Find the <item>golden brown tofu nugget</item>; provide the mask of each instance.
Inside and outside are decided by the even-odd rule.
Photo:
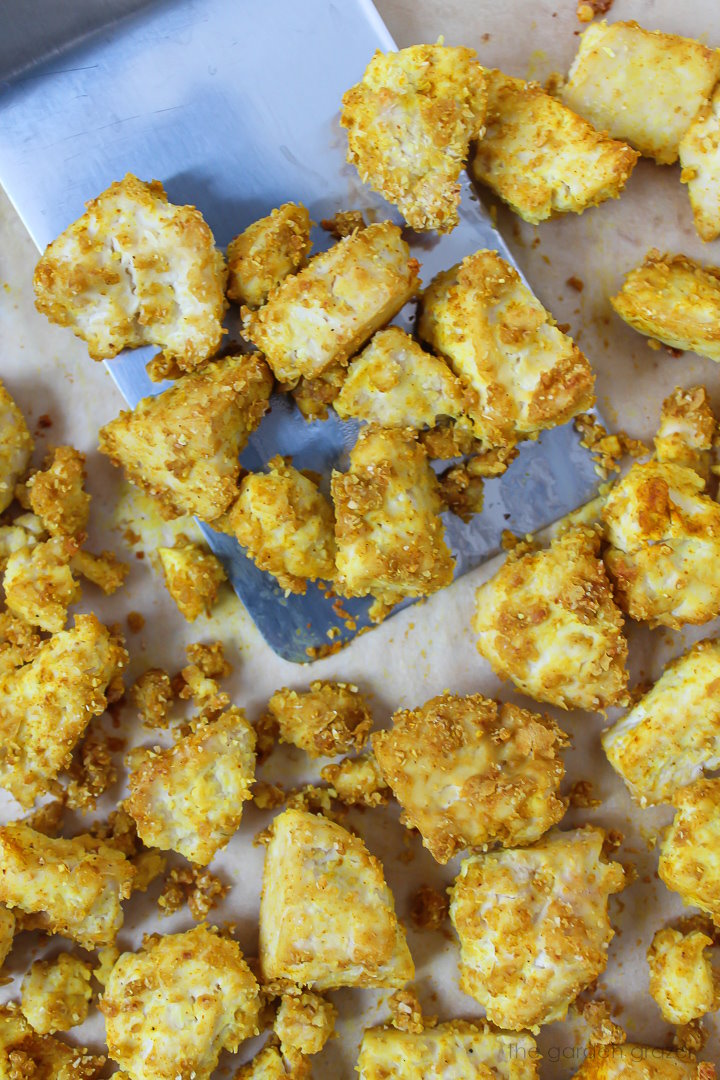
[[[282,995],[274,1026],[275,1031],[280,1040],[282,1053],[292,1061],[303,1055],[313,1055],[320,1052],[334,1033],[337,1010],[333,1004],[321,996],[311,991],[305,991],[301,993],[293,992]]]
[[[27,470],[34,447],[34,443],[22,413],[0,380],[0,514],[4,511],[13,500],[15,487]]]
[[[686,624],[702,624],[714,618],[720,611],[720,505],[704,493],[704,481],[694,470],[683,466],[652,461],[645,463],[635,463],[610,492],[603,509],[607,546],[604,556],[608,573],[613,582],[618,605],[634,619],[677,629]]]
[[[267,409],[273,381],[268,367],[259,355],[237,355],[218,360],[179,380],[163,393],[145,398],[131,411],[124,411],[115,419],[100,429],[99,447],[116,465],[123,466],[130,480],[158,500],[163,516],[169,519],[191,513],[208,522],[220,516],[235,498],[240,470],[238,456]]]
[[[268,711],[278,725],[280,741],[290,743],[305,751],[310,757],[333,756],[353,750],[361,750],[367,740],[373,721],[367,703],[357,687],[350,684],[314,681],[306,692],[284,688],[273,694],[268,704]]]
[[[85,465],[85,455],[70,446],[61,446],[54,449],[47,457],[43,470],[35,473],[27,482],[28,497],[31,509],[40,519],[51,536],[67,536],[83,542],[89,515],[90,496],[83,490],[86,478]]]
[[[487,97],[485,75],[472,49],[439,45],[419,45],[386,54],[377,51],[359,83],[344,94],[341,122],[348,131],[348,161],[356,165],[362,180],[397,206],[411,227],[449,232],[457,225],[460,196],[459,175],[468,157],[470,142],[483,134]]]
[[[255,222],[230,242],[227,251],[229,276],[227,294],[230,299],[254,309],[266,302],[270,293],[288,276],[305,266],[311,245],[310,236],[310,219],[307,209],[302,205],[287,203],[272,211],[270,215]]]
[[[12,613],[26,622],[50,633],[59,632],[64,628],[67,618],[68,607],[80,599],[81,591],[73,575],[70,564],[77,550],[75,541],[62,537],[53,537],[46,541],[20,548],[12,553],[8,558],[2,583],[7,607]]]
[[[261,349],[277,378],[292,387],[302,375],[313,379],[332,365],[344,365],[378,329],[390,321],[419,288],[418,263],[412,258],[398,226],[384,221],[345,238],[311,260],[307,267],[283,282],[259,311],[243,310],[244,335]]]
[[[536,437],[541,430],[562,424],[591,407],[594,400],[594,374],[587,360],[571,339],[559,330],[551,316],[521,280],[516,270],[494,251],[481,250],[436,277],[423,294],[419,336],[445,358],[468,392],[466,410],[474,424],[475,434],[488,447],[513,446],[518,440]]]
[[[717,432],[717,422],[711,407],[705,387],[697,386],[686,389],[677,388],[663,401],[659,426],[654,441],[657,460],[680,465],[694,469],[707,483],[711,473],[712,450]]]
[[[475,179],[487,185],[526,221],[535,224],[559,213],[581,212],[610,198],[618,198],[634,167],[639,155],[626,144],[610,138],[605,132],[601,132],[535,83],[509,77],[496,70],[486,72],[488,83],[488,104],[485,135],[479,141],[470,167]]]
[[[401,987],[414,976],[414,967],[380,862],[368,852],[361,839],[325,817],[290,808],[273,820],[272,835],[266,854],[260,912],[260,961],[264,980],[283,980],[324,990],[345,986],[372,986]]]
[[[709,98],[720,75],[720,50],[707,48],[697,41],[672,34],[646,30],[634,22],[617,22],[610,25],[602,21],[592,24],[582,35],[579,49],[562,92],[564,102],[587,119],[598,129],[627,142],[645,156],[652,157],[660,164],[669,164],[677,160],[680,141],[701,107]]]
[[[698,907],[709,914],[716,925],[720,926],[720,779],[699,779],[676,793],[673,802],[677,810],[674,820],[663,841],[659,861],[659,876],[668,888],[680,895],[686,905]]]
[[[453,1020],[430,1027],[421,1032],[400,1031],[390,1026],[369,1028],[364,1033],[357,1067],[361,1080],[444,1080],[451,1077],[461,1077],[465,1080],[538,1080],[536,1043],[530,1035],[500,1032],[481,1022],[473,1023],[463,1020]]]
[[[39,929],[46,933],[65,935],[90,951],[100,945],[111,945],[123,923],[122,900],[129,898],[135,872],[132,865],[119,850],[90,835],[82,834],[70,839],[47,837],[19,821],[0,827],[0,863],[4,870],[0,878],[0,902],[24,913],[23,926],[27,929]]]
[[[625,1043],[621,1045],[589,1045],[588,1055],[579,1070],[574,1075],[574,1080],[641,1080],[715,1080],[715,1066],[707,1062],[698,1062],[694,1055],[685,1051],[677,1052],[664,1048]]]
[[[215,555],[192,542],[182,539],[173,547],[158,547],[157,552],[168,591],[185,619],[191,623],[202,614],[209,615],[217,599],[220,586],[226,579],[225,571]]]
[[[350,453],[350,467],[346,473],[333,472],[331,486],[336,515],[337,565],[336,590],[342,596],[374,596],[380,605],[390,606],[407,597],[429,595],[452,581],[454,561],[444,539],[444,529],[440,514],[443,507],[437,479],[414,433],[406,429],[388,430],[365,428]]]
[[[460,988],[485,1007],[488,1020],[502,1028],[537,1031],[540,1025],[564,1018],[579,992],[592,983],[606,967],[608,945],[614,934],[607,915],[608,896],[625,888],[625,874],[620,863],[602,861],[603,830],[588,826],[568,832],[554,831],[533,846],[472,856],[464,860],[452,890],[451,917],[461,943]]]
[[[619,316],[637,331],[674,348],[694,352],[720,362],[720,267],[703,266],[683,255],[662,254],[651,248],[642,264],[629,272],[618,294],[609,300]]]
[[[676,1025],[683,1025],[702,1017],[716,1008],[720,997],[720,975],[715,975],[709,956],[705,955],[705,950],[714,943],[712,938],[698,930],[685,934],[669,927],[655,933],[647,957],[650,973],[649,987],[650,993],[667,1021]]]
[[[35,961],[24,977],[22,983],[22,1012],[37,1033],[45,1034],[68,1030],[87,1019],[92,992],[91,986],[92,964],[68,953],[61,953],[50,960]]]
[[[103,713],[108,703],[108,691],[117,688],[118,677],[129,660],[120,640],[92,615],[77,615],[74,629],[59,632],[41,644],[32,661],[0,676],[0,786],[8,789],[23,806],[30,807],[37,797],[47,791],[61,770],[70,764],[73,751],[92,717]]]
[[[259,987],[236,942],[201,925],[187,932],[164,936],[154,935],[146,939],[142,948],[136,953],[124,952],[114,965],[99,1005],[105,1017],[109,1054],[132,1080],[209,1080],[224,1049],[234,1053],[242,1041],[259,1033]]]
[[[140,839],[149,847],[177,851],[196,864],[207,866],[219,849],[224,848],[240,825],[244,801],[251,799],[250,788],[254,780],[255,762],[255,735],[242,710],[233,707],[215,720],[197,722],[190,733],[182,736],[169,748],[147,750],[129,776],[130,794],[123,805],[135,821]]]
[[[710,102],[702,105],[680,142],[679,157],[682,168],[681,181],[687,184],[697,234],[705,241],[712,241],[720,235],[720,86],[716,86]]]
[[[259,568],[272,574],[284,590],[304,595],[308,581],[331,580],[335,573],[335,554],[334,515],[332,505],[311,477],[291,466],[291,459],[277,456],[268,461],[268,473],[249,473],[241,482],[239,496],[228,515],[228,523],[247,555]]]
[[[152,344],[159,346],[184,370],[190,370],[213,355],[219,347],[223,333],[225,262],[201,213],[193,207],[169,204],[163,186],[157,180],[146,183],[129,173],[88,204],[85,214],[49,245],[35,269],[34,283],[37,307],[51,322],[71,327],[76,335],[87,342],[90,355],[95,361],[113,357],[123,349]]]
[[[373,749],[384,776],[403,809],[403,823],[419,830],[424,844],[438,862],[445,863],[464,847],[487,848],[499,842],[506,848],[532,843],[563,817],[567,804],[556,795],[565,770],[559,752],[567,738],[551,719],[531,713],[512,704],[499,704],[480,695],[462,697],[445,693],[417,709],[396,711],[391,729],[373,734]]]
[[[561,535],[545,550],[508,558],[499,571],[477,590],[473,627],[478,635],[477,649],[501,678],[511,679],[518,688],[532,698],[562,707],[602,711],[625,700],[628,676],[625,666],[628,648],[622,630],[623,618],[613,599],[612,591],[600,555],[600,536],[590,528],[575,528]]]
[[[11,1003],[0,1007],[0,1076],[5,1080],[97,1080],[104,1071],[106,1057],[93,1055],[85,1048],[67,1044],[59,1038],[37,1033],[26,1020],[16,1004]]]

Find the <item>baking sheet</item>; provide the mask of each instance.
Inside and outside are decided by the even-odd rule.
[[[302,688],[313,678],[351,679],[371,694],[377,726],[386,725],[394,708],[414,706],[447,688],[532,704],[496,679],[476,653],[469,626],[474,588],[492,572],[492,564],[468,575],[425,604],[413,607],[308,671],[279,660],[263,642],[251,621],[229,592],[212,621],[202,619],[191,628],[182,622],[150,565],[151,548],[168,527],[148,521],[148,508],[125,488],[120,477],[95,450],[97,428],[115,415],[123,402],[103,368],[88,362],[84,346],[33,313],[30,280],[37,252],[5,202],[0,227],[0,321],[2,376],[36,426],[39,415],[49,413],[54,427],[40,431],[38,460],[48,442],[71,441],[88,453],[93,506],[92,548],[113,547],[133,564],[127,590],[107,599],[88,586],[83,606],[111,622],[139,609],[147,619],[144,631],[127,637],[133,660],[130,678],[151,663],[180,668],[184,641],[223,639],[235,668],[229,687],[254,720],[275,688],[284,684]],[[705,382],[717,408],[720,404],[719,368],[703,358],[658,353],[611,315],[606,301],[624,273],[652,244],[720,264],[720,244],[702,245],[694,235],[685,190],[679,185],[679,170],[641,163],[620,201],[532,229],[501,210],[498,219],[520,265],[559,320],[568,322],[598,371],[601,408],[611,420],[646,441],[653,433],[661,400],[674,386]],[[638,879],[610,907],[618,932],[598,989],[620,1007],[617,1018],[632,1039],[663,1047],[672,1033],[648,995],[644,953],[655,930],[682,912],[682,904],[656,881],[657,850],[649,848],[668,811],[637,811],[605,760],[598,740],[604,721],[598,716],[552,711],[575,742],[566,758],[568,782],[591,778],[604,805],[572,816],[622,830],[627,838],[619,856],[638,867]],[[516,74],[544,77],[552,70],[566,70],[577,44],[574,4],[453,0],[441,8],[428,0],[385,0],[380,10],[401,46],[445,34],[448,42],[474,45],[483,60]],[[352,818],[371,849],[383,858],[401,917],[407,920],[409,898],[420,883],[449,884],[458,862],[438,868],[413,839],[407,849],[404,832],[389,812],[367,811]],[[249,807],[241,831],[212,869],[233,884],[225,904],[213,917],[236,921],[238,938],[250,956],[257,951],[257,905],[263,854],[250,841],[268,817]],[[443,1017],[479,1015],[479,1007],[457,989],[456,945],[442,935],[408,933],[418,970],[416,985],[425,1011]],[[331,995],[341,1011],[339,1034],[312,1067],[316,1080],[352,1080],[362,1027],[386,1016],[385,993],[348,991]],[[720,40],[716,4],[616,0],[610,18],[635,18],[649,26]],[[630,628],[632,681],[658,676],[666,659],[683,651],[693,639],[718,633],[718,623],[684,634]],[[543,1080],[566,1080],[583,1058],[586,1034],[580,1024],[549,1024],[540,1035]],[[187,912],[159,921],[151,905],[156,887],[146,907],[133,901],[119,942],[132,948],[145,930],[188,929],[193,923]],[[16,944],[7,965],[16,980],[2,989],[2,1000],[18,997],[17,981],[38,950],[35,938],[25,934]],[[303,773],[302,756],[288,750],[263,770],[289,784]],[[102,1046],[102,1020],[97,1016],[67,1037]],[[135,728],[128,709],[122,719],[130,743],[150,744],[152,736]],[[217,1076],[227,1078],[254,1047],[248,1043],[234,1061],[226,1058]],[[705,1057],[718,1062],[717,1024],[713,1018]],[[4,795],[0,803],[2,821],[20,816],[19,807]],[[145,539],[133,549],[123,535],[130,521]],[[571,275],[584,281],[581,295],[565,284]],[[54,953],[68,944],[56,938],[46,950]],[[409,863],[397,859],[408,850],[415,856]],[[122,795],[121,781],[109,801]]]

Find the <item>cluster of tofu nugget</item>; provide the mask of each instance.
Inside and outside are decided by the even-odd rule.
[[[127,569],[114,555],[85,550],[89,508],[83,455],[65,445],[32,470],[33,439],[11,395],[0,385],[0,782],[27,815],[0,827],[0,953],[3,961],[20,929],[59,935],[79,948],[30,965],[18,1002],[0,1008],[0,1076],[13,1080],[93,1080],[106,1060],[57,1036],[84,1021],[95,998],[104,1017],[109,1055],[124,1080],[208,1080],[223,1053],[270,1029],[266,1043],[234,1080],[304,1080],[334,1030],[337,1008],[326,995],[343,987],[390,989],[390,1021],[364,1031],[357,1066],[361,1080],[467,1077],[530,1080],[538,1075],[537,1032],[567,1014],[605,969],[614,932],[608,904],[629,876],[612,854],[616,841],[599,827],[561,828],[570,798],[560,792],[569,737],[551,717],[515,704],[445,692],[375,729],[368,702],[353,684],[320,682],[278,690],[254,725],[219,684],[231,672],[220,645],[193,644],[178,675],[150,667],[126,693],[148,730],[170,732],[172,741],[129,751],[127,793],[110,816],[76,835],[62,835],[64,808],[89,810],[116,779],[115,745],[93,720],[122,701],[128,655],[118,630],[85,613],[66,624],[83,576],[109,593],[121,586]],[[320,580],[341,597],[371,596],[377,619],[406,597],[426,596],[452,581],[453,565],[440,514],[447,508],[466,519],[481,511],[483,480],[506,470],[522,441],[575,417],[587,445],[609,463],[622,444],[588,418],[595,380],[589,362],[497,251],[478,250],[425,285],[399,225],[346,210],[323,224],[337,242],[312,258],[308,209],[288,202],[234,238],[224,258],[198,210],[170,204],[161,185],[128,175],[100,195],[44,253],[34,275],[38,309],[82,337],[96,360],[145,344],[162,349],[147,367],[152,380],[172,383],[100,429],[100,449],[172,519],[192,515],[237,538],[249,557],[290,593]],[[570,710],[628,709],[602,736],[606,755],[640,805],[672,804],[676,816],[660,845],[662,882],[702,913],[657,931],[648,954],[650,993],[678,1034],[673,1051],[628,1044],[601,1001],[583,1006],[590,1031],[582,1079],[712,1080],[714,1067],[694,1056],[703,1049],[702,1017],[720,1006],[720,972],[709,959],[720,929],[720,781],[704,775],[720,766],[720,642],[700,640],[642,694],[629,692],[625,619],[676,630],[720,615],[720,506],[711,495],[717,426],[704,388],[668,397],[654,447],[605,490],[595,523],[566,522],[547,548],[521,541],[477,592],[473,628],[482,657],[529,699]],[[720,51],[631,23],[597,24],[586,30],[568,79],[550,90],[482,67],[470,49],[422,45],[372,59],[361,81],[345,94],[341,120],[360,176],[399,208],[412,229],[448,232],[457,225],[463,167],[531,223],[618,197],[641,153],[665,165],[680,159],[700,236],[720,235]],[[423,888],[412,910],[416,926],[439,929],[448,914],[458,939],[460,987],[486,1012],[483,1022],[424,1018],[413,990],[414,962],[382,866],[346,818],[349,807],[379,808],[392,799],[438,865],[462,855],[448,898]],[[651,338],[720,360],[720,270],[652,251],[611,302],[621,317]],[[309,422],[335,413],[363,423],[346,470],[324,481],[277,455],[255,474],[240,469],[239,455],[266,412],[274,389],[291,395]],[[249,801],[262,811],[282,809],[257,839],[266,847],[256,958],[245,959],[231,930],[204,921],[228,888],[208,867],[236,833]],[[170,592],[186,619],[210,611],[225,574],[215,558],[184,536],[156,553]],[[116,942],[130,897],[162,875],[161,910],[187,905],[199,925],[185,933],[147,935],[137,951],[120,952]],[[277,741],[328,762],[315,784],[287,792],[266,769]],[[227,301],[240,305],[243,342],[221,349]],[[420,303],[416,336],[389,324],[409,300]],[[439,476],[430,464],[455,461]]]

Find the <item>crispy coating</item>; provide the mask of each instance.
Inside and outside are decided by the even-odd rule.
[[[88,949],[112,943],[123,922],[121,902],[130,896],[134,869],[121,852],[84,833],[69,839],[47,837],[22,823],[16,822],[0,827],[0,860],[3,870],[0,880],[0,902],[25,914],[24,928],[62,934]]]
[[[321,991],[342,986],[374,986],[401,987],[414,976],[414,967],[380,862],[368,852],[361,839],[325,817],[290,808],[274,819],[271,839],[266,854],[260,910],[260,962],[264,980],[282,979]]]
[[[242,1041],[259,1033],[259,987],[236,942],[201,925],[185,933],[147,938],[141,951],[121,954],[112,971],[99,1005],[105,1016],[109,1054],[133,1080],[209,1080],[222,1050],[236,1051]]]
[[[84,1022],[87,1017],[92,993],[90,982],[93,969],[90,963],[68,953],[60,953],[51,960],[34,962],[22,980],[21,995],[21,1009],[26,1019],[37,1033],[44,1034],[67,1030]]]
[[[533,843],[562,818],[567,804],[556,795],[565,770],[559,752],[567,738],[549,717],[533,714],[514,705],[497,703],[478,694],[465,697],[444,693],[414,710],[399,710],[393,716],[393,728],[373,734],[373,748],[384,777],[403,808],[403,823],[419,830],[424,844],[438,862],[445,863],[465,847],[486,848],[498,843],[507,848]]]
[[[720,267],[703,266],[683,255],[662,254],[651,248],[642,264],[629,272],[618,294],[609,300],[620,317],[637,331],[677,349],[694,352],[720,362]]]
[[[391,430],[364,428],[350,454],[350,467],[346,473],[333,472],[331,486],[336,513],[337,565],[336,592],[347,597],[372,595],[382,604],[391,605],[406,597],[427,596],[452,581],[454,561],[445,541],[443,524],[440,517],[442,506],[437,479],[429,465],[425,452],[409,429]]]
[[[447,509],[467,523],[476,515],[482,511],[484,503],[484,478],[487,474],[487,463],[483,454],[450,467],[438,476],[442,500]],[[506,470],[501,467],[497,472],[493,469],[489,475],[498,475]]]
[[[85,737],[78,747],[68,770],[70,781],[67,788],[66,805],[72,809],[78,809],[83,813],[96,808],[98,798],[102,795],[117,781],[118,775],[113,753],[124,746],[124,740],[111,736],[98,724],[90,727]]]
[[[330,784],[341,803],[350,806],[355,805],[374,806],[385,805],[389,802],[391,791],[386,783],[375,756],[371,753],[354,758],[346,758],[339,762],[322,767],[321,774],[322,779]]]
[[[344,365],[378,329],[390,321],[419,288],[418,263],[413,259],[398,227],[389,221],[372,225],[343,239],[323,253],[316,255],[304,269],[288,278],[275,290],[265,306],[256,312],[243,308],[243,333],[263,351],[276,377],[292,387],[301,376],[316,377],[331,365]]]
[[[207,869],[202,869],[195,866],[173,867],[164,882],[162,891],[157,901],[161,914],[170,915],[187,905],[193,918],[198,922],[203,921],[212,909],[222,902],[230,889],[229,884],[224,883]]]
[[[33,660],[39,650],[42,640],[40,633],[37,628],[30,625],[7,610],[0,610],[0,678],[20,666]]]
[[[612,139],[604,132],[595,130],[591,124],[535,83],[509,77],[497,70],[486,71],[488,86],[488,106],[485,135],[478,143],[471,165],[471,172],[475,179],[487,185],[524,220],[536,224],[560,213],[579,213],[608,199],[618,198],[634,167],[639,155],[626,144]]]
[[[556,538],[548,549],[508,558],[496,575],[477,590],[473,627],[478,636],[477,649],[501,678],[511,679],[518,688],[532,698],[562,707],[602,711],[625,700],[628,677],[626,669],[627,643],[622,632],[623,618],[615,603],[599,553],[600,537],[590,528],[573,528]]]
[[[145,726],[152,728],[164,728],[168,726],[170,707],[174,696],[170,677],[163,669],[155,668],[150,668],[140,675],[130,689],[130,695]]]
[[[679,157],[682,168],[681,181],[687,184],[697,234],[705,241],[712,241],[720,235],[720,85],[716,87],[708,103],[703,103],[679,143]]]
[[[27,470],[34,447],[34,443],[22,413],[0,380],[0,514],[4,511],[13,500],[15,487]]]
[[[602,861],[601,853],[605,836],[603,830],[588,826],[568,832],[553,831],[533,846],[472,856],[464,860],[452,890],[450,915],[461,942],[460,988],[484,1006],[490,1022],[514,1031],[527,1028],[536,1032],[540,1025],[564,1018],[571,1003],[606,968],[608,945],[614,933],[607,916],[608,896],[623,889],[626,877],[620,863]]]
[[[238,1070],[233,1076],[233,1080],[311,1080],[311,1074],[309,1062],[305,1059],[297,1057],[291,1066],[284,1058],[275,1040],[272,1036],[260,1052],[254,1056],[252,1060]]]
[[[450,232],[458,223],[460,195],[459,175],[468,157],[470,142],[483,134],[487,99],[486,80],[474,50],[437,44],[415,46],[386,54],[376,51],[360,82],[344,94],[341,124],[349,131],[347,160],[358,168],[361,179],[397,206],[410,226],[419,230],[434,229],[442,233]]]
[[[415,428],[434,427],[439,417],[461,418],[464,413],[464,389],[444,360],[429,353],[400,328],[392,326],[377,332],[363,352],[352,361],[341,391],[334,403],[335,410],[342,419],[356,418],[384,428]]]
[[[238,303],[256,309],[266,302],[270,293],[287,277],[305,266],[311,246],[309,213],[301,204],[285,203],[268,216],[256,221],[230,242],[227,249],[228,269],[228,297]]]
[[[542,430],[561,424],[591,407],[594,400],[594,374],[585,356],[568,336],[560,331],[549,313],[523,283],[516,270],[494,251],[480,250],[449,269],[438,274],[423,293],[419,337],[444,356],[466,389],[466,408],[484,448],[511,447],[520,439],[533,438]]]
[[[337,1010],[331,1002],[310,990],[300,993],[287,993],[282,995],[274,1025],[274,1030],[280,1040],[282,1053],[291,1061],[300,1056],[313,1055],[320,1052],[334,1033]]]
[[[659,861],[659,876],[669,889],[678,893],[686,904],[698,907],[711,916],[716,925],[720,926],[720,779],[699,779],[674,794],[673,803],[677,809],[675,817],[663,841]]]
[[[695,644],[689,651],[669,664],[658,681],[621,720],[603,734],[602,742],[610,763],[622,777],[636,800],[643,806],[671,801],[676,792],[701,776],[704,770],[710,771],[720,768],[720,703],[717,692],[720,681],[720,640],[705,640]]]
[[[87,205],[86,212],[48,247],[36,267],[34,278],[36,306],[53,323],[71,327],[76,335],[87,342],[90,356],[97,361],[116,356],[124,348],[152,344],[161,347],[185,371],[193,368],[217,352],[223,334],[225,263],[200,212],[192,206],[176,206],[168,202],[163,186],[157,180],[146,183],[129,173]]]
[[[290,743],[305,751],[311,758],[336,755],[362,749],[366,742],[373,723],[372,716],[365,699],[356,686],[346,683],[317,681],[311,683],[308,691],[297,691],[286,688],[276,691],[268,702],[268,712],[276,720],[280,741]]]
[[[224,646],[220,640],[213,643],[194,642],[187,645],[185,650],[190,664],[199,668],[203,675],[209,678],[222,679],[228,677],[233,671],[232,665],[225,659]]]
[[[266,410],[273,383],[269,368],[257,354],[228,356],[180,379],[163,393],[145,398],[131,411],[124,411],[99,431],[99,448],[117,465],[122,466],[133,483],[157,499],[164,518],[193,514],[208,522],[221,515],[236,497],[240,468],[238,457]]]
[[[61,446],[54,449],[46,458],[44,469],[35,473],[26,483],[30,507],[41,520],[50,536],[71,537],[80,542],[84,541],[89,514],[90,496],[83,490],[86,479],[85,455],[70,446]]]
[[[715,1080],[715,1067],[708,1062],[697,1062],[693,1054],[654,1047],[626,1043],[622,1045],[600,1046],[591,1046],[588,1054],[573,1080],[707,1080]]]
[[[167,589],[182,615],[188,622],[193,622],[202,614],[209,615],[217,599],[219,587],[227,579],[222,565],[213,553],[185,539],[179,539],[174,547],[158,547],[157,552]]]
[[[0,970],[11,950],[16,930],[16,917],[13,911],[1,905],[0,906]]]
[[[440,892],[432,887],[422,884],[413,896],[410,911],[411,920],[415,929],[421,931],[440,931],[449,914],[449,900],[444,892]]]
[[[610,25],[603,21],[592,24],[582,35],[579,49],[562,92],[564,102],[602,131],[627,142],[645,156],[652,157],[660,164],[670,164],[677,160],[680,141],[702,105],[706,103],[720,74],[720,51],[708,48],[697,41],[672,34],[646,30],[634,22],[617,22]]]
[[[481,1022],[475,1024],[464,1020],[453,1020],[425,1029],[422,1033],[399,1031],[390,1026],[369,1028],[364,1032],[358,1063],[359,1080],[417,1080],[418,1076],[430,1080],[445,1080],[455,1076],[464,1080],[538,1080],[536,1042],[529,1034],[512,1035],[498,1031]]]
[[[8,558],[3,579],[6,604],[10,611],[28,623],[51,633],[62,631],[66,623],[68,607],[80,599],[80,588],[72,574],[70,562],[77,549],[74,541],[61,537],[54,537],[48,540],[15,551]]]
[[[106,1058],[91,1054],[83,1047],[71,1046],[59,1039],[49,1035],[41,1035],[33,1030],[15,1003],[0,1007],[0,1076],[5,1080],[96,1080],[104,1070]]]
[[[99,556],[80,548],[73,556],[70,563],[72,570],[81,575],[101,589],[105,595],[110,595],[121,588],[129,572],[129,565],[121,560],[112,552],[104,549]]]
[[[254,732],[241,709],[233,707],[216,720],[198,722],[190,734],[181,736],[171,748],[147,750],[129,776],[130,794],[124,805],[136,823],[140,838],[149,846],[177,851],[196,864],[207,865],[218,850],[227,844],[240,825],[244,801],[251,799],[250,788],[254,780]]]
[[[704,386],[695,386],[684,390],[678,387],[663,402],[658,432],[654,439],[656,454],[658,461],[682,465],[695,470],[707,483],[710,476],[713,444],[717,433],[717,423]]]
[[[686,934],[672,928],[665,928],[656,932],[647,953],[647,957],[650,973],[649,985],[650,993],[667,1021],[672,1024],[683,1025],[700,1018],[717,1007],[720,988],[709,957],[705,955],[705,950],[713,944],[713,939],[700,931],[692,931]]]
[[[321,227],[332,235],[337,239],[341,239],[351,234],[356,231],[367,227],[362,210],[336,211],[334,215],[330,218],[322,219],[320,222]]]
[[[308,422],[327,419],[329,414],[328,410],[335,402],[341,390],[347,375],[347,369],[344,364],[333,363],[320,374],[312,378],[302,377],[292,389],[291,394],[303,418]]]
[[[608,544],[604,557],[619,606],[635,619],[649,622],[651,626],[664,625],[677,629],[687,623],[702,624],[715,617],[720,610],[720,505],[703,493],[704,481],[692,468],[652,461],[635,464],[610,492],[602,512]]]
[[[10,791],[23,806],[30,807],[37,797],[45,792],[61,771],[70,764],[73,750],[84,733],[90,719],[103,713],[108,703],[108,691],[128,662],[128,657],[121,641],[92,615],[77,615],[73,629],[57,633],[40,645],[35,656],[29,663],[0,676],[0,785]]]
[[[229,523],[239,542],[259,568],[272,574],[284,589],[293,593],[305,594],[308,581],[333,579],[335,571],[334,509],[312,479],[292,466],[291,459],[277,456],[268,461],[268,473],[248,473],[241,482],[240,493],[229,514]]]

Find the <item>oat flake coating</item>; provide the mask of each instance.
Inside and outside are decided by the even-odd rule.
[[[659,876],[668,888],[680,895],[686,905],[698,907],[710,915],[716,925],[720,926],[720,779],[699,779],[677,792],[673,800],[676,810],[675,817],[662,842],[659,863]]]

